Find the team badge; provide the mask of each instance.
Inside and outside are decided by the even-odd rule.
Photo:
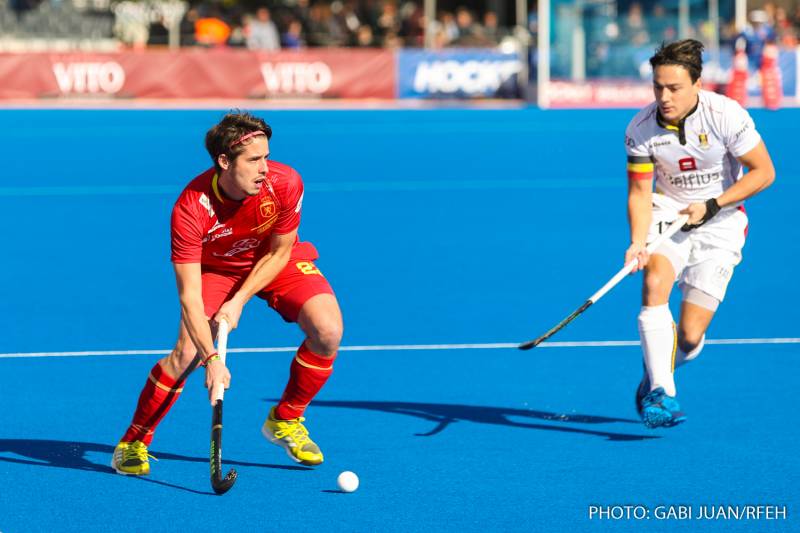
[[[699,137],[700,148],[704,150],[710,149],[710,145],[708,141],[708,135],[705,133],[700,133],[698,137]]]
[[[265,232],[270,229],[277,219],[277,208],[274,202],[271,198],[265,198],[258,206],[259,223],[253,230],[260,234]]]
[[[276,207],[274,202],[270,199],[265,199],[259,206],[259,211],[262,218],[267,219],[274,217],[276,212]]]

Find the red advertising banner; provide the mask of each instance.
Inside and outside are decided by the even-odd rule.
[[[189,49],[176,51],[155,50],[108,53],[0,53],[0,99],[71,97],[91,96],[125,98],[196,99],[213,98],[396,98],[396,61],[391,51],[340,49],[278,52],[273,53],[226,49],[214,50]]]
[[[652,84],[644,82],[610,81],[598,81],[594,80],[583,82],[557,81],[550,81],[548,95],[551,108],[574,108],[579,107],[596,108],[600,107],[607,108],[617,107],[621,108],[642,107],[648,104],[654,100]]]

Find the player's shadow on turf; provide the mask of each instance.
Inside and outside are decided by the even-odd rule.
[[[92,452],[104,454],[110,458],[114,450],[114,446],[94,443],[30,439],[0,439],[0,462],[91,471],[117,475],[115,471],[108,465],[94,463],[87,458],[87,454]],[[225,459],[223,464],[234,466],[244,466],[292,470],[313,470],[309,467],[290,465],[281,465],[236,461]],[[208,457],[192,457],[155,451],[150,452],[160,459],[204,463],[208,464]],[[199,494],[214,494],[211,492],[203,492],[144,477],[138,477],[140,480]],[[13,454],[20,457],[6,457],[1,454]]]
[[[450,404],[441,404],[397,402],[349,401],[333,401],[315,400],[312,405],[316,407],[332,407],[371,410],[411,416],[435,422],[436,426],[428,432],[415,434],[419,436],[431,436],[441,432],[454,422],[465,421],[480,423],[598,436],[614,441],[634,441],[661,438],[653,435],[642,435],[603,431],[560,424],[564,423],[577,424],[598,424],[615,423],[642,424],[636,420],[577,414],[560,414],[529,409],[520,409]],[[557,424],[546,424],[534,422],[517,422],[509,417],[555,422]],[[264,400],[273,403],[278,400]]]

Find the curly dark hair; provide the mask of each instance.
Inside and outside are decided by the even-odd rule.
[[[224,154],[232,161],[245,150],[246,146],[252,142],[252,138],[236,144],[235,142],[247,134],[260,131],[264,133],[269,141],[272,135],[272,129],[264,120],[245,111],[233,110],[223,117],[220,121],[207,132],[205,139],[206,148],[213,161],[216,168],[220,170],[218,159],[220,155]]]
[[[667,44],[663,42],[649,61],[654,70],[656,67],[664,65],[676,65],[684,67],[689,73],[693,83],[697,81],[701,76],[702,70],[702,52],[705,46],[700,42],[693,39],[686,39]]]

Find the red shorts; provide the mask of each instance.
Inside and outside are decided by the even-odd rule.
[[[304,259],[290,259],[286,266],[268,286],[256,295],[263,299],[288,322],[296,322],[303,304],[317,294],[334,294],[332,288],[313,261]],[[242,274],[214,271],[202,272],[202,293],[206,316],[210,318],[214,316],[221,306],[226,301],[238,290],[245,278]]]

